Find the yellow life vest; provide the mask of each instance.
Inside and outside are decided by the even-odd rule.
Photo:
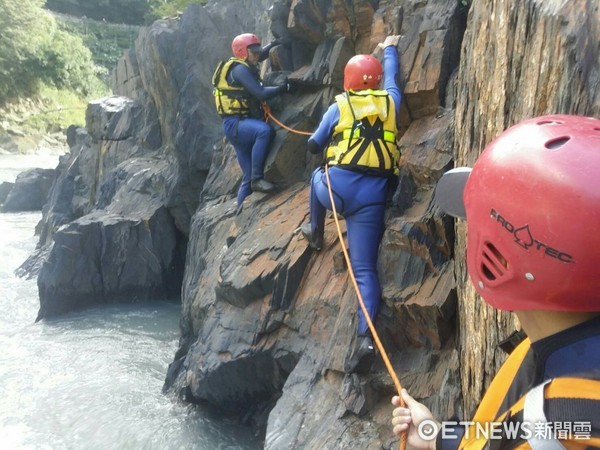
[[[218,66],[213,75],[212,82],[214,87],[213,91],[217,112],[221,117],[234,115],[238,115],[244,117],[251,116],[256,106],[250,104],[253,100],[242,86],[235,86],[229,83],[227,79],[228,74],[234,64],[241,64],[250,68],[247,62],[239,58],[233,57],[226,61],[221,61]]]
[[[333,132],[332,140],[326,152],[327,161],[328,165],[336,165],[382,175],[398,175],[399,170],[398,165],[400,154],[396,141],[397,135],[396,114],[393,99],[385,90],[368,90],[350,91],[337,95],[335,99],[339,109],[340,119]]]
[[[587,374],[557,377],[532,388],[507,408],[504,405],[512,383],[531,349],[529,339],[525,339],[510,355],[490,385],[460,443],[459,449],[472,450],[480,450],[492,448],[510,448],[515,449],[550,448],[584,449],[590,446],[600,446],[600,430],[591,428],[577,434],[577,430],[571,430],[570,436],[565,433],[562,437],[558,431],[550,429],[542,435],[542,426],[567,423],[571,425],[584,427],[586,419],[597,419],[600,408],[600,378],[600,374]],[[552,402],[560,402],[568,399],[570,407],[559,406],[559,410],[563,417],[555,422],[547,422],[544,409],[552,408]],[[490,424],[495,424],[505,430],[517,430],[513,437],[504,441],[498,440],[498,434],[491,440]],[[536,426],[528,439],[527,433],[522,427],[527,425]],[[572,417],[574,409],[578,411],[575,418]],[[543,447],[539,447],[541,438]]]

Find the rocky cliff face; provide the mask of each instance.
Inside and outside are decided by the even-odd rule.
[[[278,128],[265,175],[281,187],[275,195],[252,194],[236,216],[234,196],[241,176],[232,147],[223,140],[220,121],[214,110],[210,80],[218,60],[229,56],[231,38],[242,32],[254,31],[266,42],[274,36],[289,38],[289,44],[275,48],[263,70],[265,82],[278,83],[286,76],[297,81],[299,89],[272,103],[275,116],[291,127],[311,131],[341,86],[343,65],[353,53],[369,53],[389,34],[403,34],[399,48],[403,92],[400,183],[388,210],[379,263],[384,299],[375,324],[404,386],[442,418],[469,413],[501,357],[494,345],[515,327],[507,317],[486,310],[469,289],[460,257],[454,268],[454,224],[431,205],[435,182],[454,161],[472,162],[492,135],[522,117],[545,112],[598,113],[598,6],[592,2],[526,1],[516,6],[508,0],[475,3],[468,13],[457,1],[389,0],[243,0],[190,7],[181,17],[159,21],[141,33],[134,48],[123,57],[114,73],[114,96],[89,105],[87,129],[70,130],[71,153],[63,159],[43,221],[39,262],[40,318],[96,303],[168,296],[182,288],[181,345],[168,371],[165,388],[194,403],[206,403],[255,426],[265,439],[264,448],[396,448],[389,426],[390,398],[395,388],[380,361],[367,376],[345,375],[342,364],[355,336],[356,297],[341,259],[332,219],[327,221],[324,250],[313,254],[296,231],[308,214],[308,175],[320,160],[305,153],[306,138]],[[458,255],[462,257],[463,230],[458,228]]]

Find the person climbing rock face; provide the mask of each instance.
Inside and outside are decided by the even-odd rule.
[[[445,173],[436,186],[435,200],[442,210],[456,217],[467,218],[467,269],[476,290],[487,303],[496,308],[515,313],[527,337],[512,351],[485,394],[468,428],[460,427],[457,422],[439,423],[429,410],[403,390],[401,394],[407,407],[400,407],[400,397],[393,397],[393,430],[396,435],[408,430],[408,444],[418,448],[456,449],[507,448],[573,449],[600,448],[600,279],[598,272],[600,237],[597,227],[600,222],[600,119],[566,115],[551,115],[523,121],[505,131],[488,145],[472,168],[457,168]],[[484,424],[500,423],[503,430],[515,429],[516,433],[491,436],[477,431],[475,423]],[[423,436],[423,425],[437,432]],[[536,432],[526,432],[527,425],[535,426]]]
[[[363,299],[371,319],[375,319],[380,301],[381,289],[376,268],[379,246],[384,232],[384,214],[388,189],[393,186],[398,174],[399,151],[396,143],[397,127],[396,121],[402,97],[396,82],[398,70],[398,54],[396,49],[400,36],[388,36],[384,42],[384,69],[377,59],[369,55],[356,55],[349,60],[344,69],[344,93],[336,96],[335,101],[325,113],[315,133],[309,140],[307,146],[310,153],[319,154],[326,150],[326,162],[337,212],[345,218],[351,264]],[[310,206],[310,223],[301,225],[301,232],[312,248],[318,250],[322,249],[326,210],[332,210],[324,167],[314,170],[311,179]],[[357,338],[352,349],[345,362],[345,371],[362,373],[369,370],[374,359],[375,351],[367,322],[359,307]],[[383,77],[384,89],[378,90]]]
[[[264,179],[264,165],[274,133],[273,129],[262,120],[263,114],[261,102],[280,94],[289,91],[289,83],[278,86],[263,86],[259,74],[258,64],[267,58],[272,47],[280,43],[276,40],[263,48],[256,34],[246,33],[235,37],[232,42],[233,57],[219,64],[213,76],[214,93],[217,111],[223,119],[224,134],[234,147],[243,174],[237,197],[237,204],[240,209],[245,198],[253,192],[272,192],[275,188],[274,184]]]

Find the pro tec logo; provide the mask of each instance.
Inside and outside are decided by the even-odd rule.
[[[572,256],[567,253],[552,247],[534,238],[528,225],[516,227],[502,216],[495,210],[491,209],[490,214],[491,218],[495,220],[500,224],[502,228],[511,234],[518,245],[527,250],[532,247],[536,250],[542,252],[551,257],[565,263],[573,263],[575,262]]]

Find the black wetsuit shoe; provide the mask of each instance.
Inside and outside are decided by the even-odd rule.
[[[256,179],[251,181],[251,187],[252,191],[257,192],[269,193],[274,191],[276,187],[275,186],[274,184],[262,178],[260,179]]]
[[[374,344],[370,336],[366,335],[362,335],[357,337],[354,347],[344,366],[344,371],[347,373],[353,373],[364,374],[369,372],[376,356]]]
[[[323,245],[323,234],[315,233],[313,236],[310,223],[306,223],[301,225],[300,229],[302,234],[307,241],[310,247],[317,251],[321,249]]]

